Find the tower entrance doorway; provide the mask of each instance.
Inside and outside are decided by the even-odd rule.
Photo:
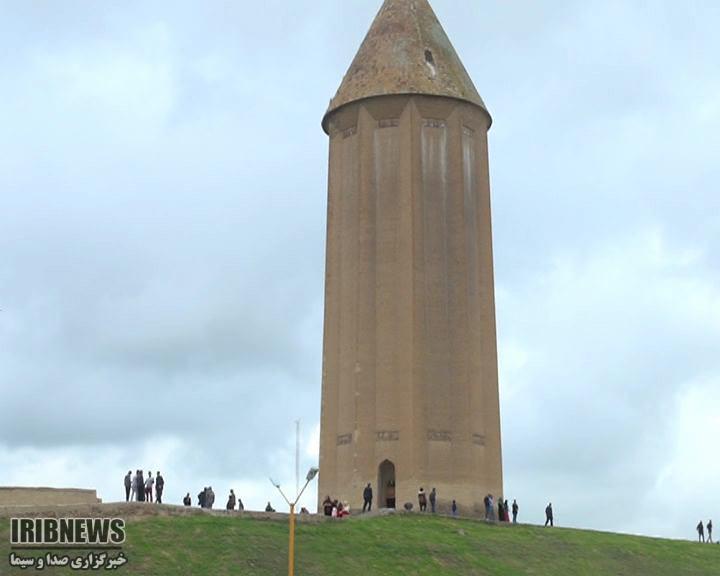
[[[395,466],[390,460],[385,460],[380,464],[378,472],[378,488],[379,496],[378,503],[379,507],[390,508],[396,508]]]

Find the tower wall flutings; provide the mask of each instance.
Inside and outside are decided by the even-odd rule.
[[[350,503],[352,508],[362,507],[362,489],[371,482],[377,501],[386,488],[378,477],[380,465],[387,459],[395,465],[395,504],[416,503],[418,488],[437,489],[440,508],[447,510],[453,498],[464,513],[481,513],[485,494],[502,495],[502,475],[487,133],[491,120],[484,107],[457,98],[408,94],[370,97],[346,104],[329,112],[324,121],[330,137],[330,152],[319,493],[320,503],[327,495]]]

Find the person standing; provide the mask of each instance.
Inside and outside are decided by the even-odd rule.
[[[130,490],[130,502],[135,502],[135,499],[137,495],[137,470],[135,470],[135,474],[133,474],[132,484],[132,488]]]
[[[188,492],[184,498],[183,500],[183,504],[186,508],[187,507],[191,506],[191,498],[189,492]]]
[[[429,498],[431,509],[431,513],[435,514],[436,512],[436,489],[433,487],[430,493]]]
[[[514,499],[512,507],[513,524],[517,524],[517,517],[519,509],[519,507],[516,501],[516,499]]]
[[[236,497],[233,488],[232,490],[231,488],[230,493],[226,507],[227,510],[230,511],[235,509],[236,501]]]
[[[132,473],[133,472],[129,471],[128,472],[124,479],[124,484],[126,496],[126,502],[130,502],[130,497],[132,485]]]
[[[396,508],[396,490],[395,481],[390,480],[392,481],[388,481],[385,491],[386,499],[386,507],[392,509]]]
[[[698,533],[699,542],[705,543],[704,530],[704,526],[702,520],[698,523],[696,529]]]
[[[137,498],[138,502],[145,502],[145,482],[144,475],[142,470],[138,470],[137,477]]]
[[[201,508],[205,509],[205,502],[207,491],[207,487],[206,487],[199,493],[198,494],[198,504]]]
[[[333,505],[332,500],[328,495],[324,501],[323,504],[323,511],[325,516],[330,517],[331,515]]]
[[[707,540],[708,543],[712,543],[712,520],[709,520],[707,526],[707,531],[708,535]]]
[[[373,493],[371,483],[368,483],[363,492],[363,502],[364,500],[362,512],[365,513],[366,511],[370,512],[372,505]]]
[[[452,500],[452,504],[451,508],[452,514],[453,517],[457,517],[458,513],[458,508],[456,502],[456,500]]]
[[[133,475],[132,480],[131,492],[130,501],[135,501],[137,496],[137,492],[138,472],[140,472],[136,470],[136,473]]]
[[[156,499],[156,503],[162,504],[162,496],[164,488],[164,479],[159,471],[157,471],[156,476],[155,483]]]
[[[505,520],[504,515],[504,506],[503,499],[501,496],[498,500],[498,522],[502,522]]]
[[[423,487],[420,487],[418,494],[418,498],[419,506],[420,511],[423,512],[427,510],[427,498]]]
[[[545,510],[546,515],[546,519],[545,526],[547,526],[548,522],[552,528],[554,525],[553,511],[552,507],[552,503],[549,503]]]
[[[211,486],[208,488],[208,492],[206,498],[206,506],[208,509],[212,509],[215,499],[215,494]]]
[[[244,511],[244,506],[242,501],[239,497],[237,500],[238,508],[239,513]]]
[[[148,470],[148,477],[145,482],[145,497],[147,502],[152,503],[153,501],[153,490],[154,480],[152,476],[152,472]]]

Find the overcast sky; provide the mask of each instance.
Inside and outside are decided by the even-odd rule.
[[[239,1],[0,1],[0,484],[95,487],[106,502],[122,498],[122,477],[129,468],[163,470],[168,502],[212,484],[222,504],[230,487],[252,508],[280,502],[267,476],[294,487],[294,420],[302,419],[302,472],[317,462],[320,392],[328,142],[319,122],[379,7],[381,0]],[[559,524],[691,539],[697,520],[720,519],[720,69],[720,2],[706,1],[434,1],[433,6],[495,119],[490,136],[505,486],[507,498],[518,498],[521,520],[542,522],[544,505],[552,499]],[[314,491],[302,503],[313,507]]]

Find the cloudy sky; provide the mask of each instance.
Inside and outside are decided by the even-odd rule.
[[[221,502],[232,486],[250,508],[280,502],[267,476],[294,487],[294,420],[301,419],[302,471],[316,463],[319,419],[327,162],[327,142],[319,120],[379,7],[380,0],[246,1],[0,1],[0,484],[95,487],[106,502],[121,498],[123,472],[140,467],[163,470],[170,502],[212,483]],[[689,538],[697,521],[720,515],[720,70],[720,3],[706,1],[433,1],[433,5],[495,119],[490,135],[505,483],[507,497],[519,499],[522,520],[542,521],[544,504],[552,499],[560,524]]]

